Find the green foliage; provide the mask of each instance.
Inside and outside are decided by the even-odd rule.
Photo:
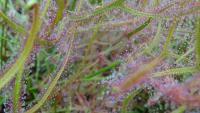
[[[13,29],[20,33],[26,33],[25,29],[21,26],[17,24],[14,22],[1,11],[0,12],[0,17]]]
[[[123,100],[121,113],[127,113],[127,110],[126,110],[130,101],[133,100],[134,96],[135,98],[140,92],[141,94],[141,89],[136,89],[138,90],[135,90],[132,92]]]
[[[179,107],[175,110],[170,113],[183,113],[185,111],[186,107],[185,106],[181,106]]]
[[[162,20],[160,20],[157,28],[156,34],[153,40],[150,42],[148,47],[146,47],[144,51],[148,53],[151,53],[153,50],[158,49],[158,46],[160,42],[161,26],[162,22]]]
[[[13,111],[14,113],[18,113],[20,111],[18,111],[20,103],[19,102],[20,96],[21,82],[23,71],[23,66],[20,70],[19,68],[19,71],[16,76],[15,85],[14,89],[13,90]]]
[[[58,24],[58,23],[62,18],[63,12],[65,8],[65,4],[64,0],[56,0],[56,2],[58,6],[57,13],[55,19],[53,23],[54,25]]]
[[[200,18],[198,17],[197,16],[196,23],[196,27],[195,34],[196,32],[195,38],[196,36],[195,41],[195,46],[196,58],[196,62],[197,68],[199,68],[200,70]]]
[[[71,20],[76,21],[78,21],[90,18],[96,16],[100,14],[104,14],[102,13],[109,11],[122,5],[123,1],[124,0],[117,0],[113,2],[108,5],[104,6],[101,8],[99,8],[95,10],[89,14],[87,14],[83,16],[77,16],[71,17],[70,16]]]
[[[9,70],[0,78],[0,89],[2,89],[15,75],[18,71],[24,64],[26,60],[30,53],[33,46],[34,41],[36,37],[37,33],[39,29],[37,29],[39,25],[40,26],[38,23],[39,22],[38,17],[37,10],[38,12],[37,6],[35,10],[35,15],[33,24],[31,29],[30,34],[24,48],[25,48],[21,53],[19,56],[19,57]]]
[[[4,96],[0,96],[0,105],[2,105],[5,101],[5,97]]]
[[[102,4],[102,0],[90,0],[88,1],[92,4]]]
[[[132,31],[127,34],[128,38],[129,38],[142,30],[149,25],[152,19],[153,18],[149,18],[148,20],[144,22],[145,23],[141,25]]]
[[[194,73],[200,71],[195,67],[184,67],[182,68],[174,68],[163,71],[157,72],[153,74],[156,78],[157,77],[169,75],[177,75],[189,73]]]
[[[69,2],[69,8],[67,8],[71,11],[75,11],[76,7],[77,0],[71,0],[67,1]]]
[[[25,16],[29,15],[29,19],[20,21],[21,23],[15,22],[10,13],[0,6],[0,21],[2,29],[0,30],[1,38],[1,66],[6,63],[2,57],[4,52],[9,52],[9,58],[13,61],[12,55],[18,54],[16,60],[0,77],[0,91],[6,86],[15,78],[15,82],[12,93],[12,104],[14,113],[19,112],[21,108],[19,99],[23,83],[22,75],[24,74],[25,78],[26,91],[27,97],[25,101],[26,105],[37,103],[24,112],[27,113],[32,113],[36,112],[42,107],[44,103],[51,99],[50,104],[46,104],[52,108],[41,109],[41,112],[102,112],[98,109],[107,109],[118,110],[124,113],[154,112],[149,106],[145,106],[145,103],[150,96],[148,93],[140,93],[143,88],[138,89],[124,95],[124,99],[116,101],[119,105],[109,105],[106,95],[108,90],[105,84],[98,85],[99,81],[104,81],[113,69],[118,70],[120,74],[124,75],[128,74],[132,75],[128,79],[123,81],[119,86],[120,91],[126,90],[130,88],[148,74],[153,79],[157,77],[162,77],[170,75],[174,76],[179,75],[180,80],[185,81],[184,75],[191,74],[199,72],[200,67],[200,22],[198,16],[195,22],[195,31],[193,34],[193,27],[189,32],[191,38],[195,33],[195,42],[194,47],[190,48],[193,42],[189,40],[180,40],[181,35],[177,38],[174,34],[180,32],[177,28],[181,26],[180,21],[188,15],[195,13],[199,10],[198,5],[185,12],[181,12],[181,7],[186,7],[185,2],[180,1],[180,12],[178,10],[176,15],[168,16],[165,11],[173,7],[173,4],[164,5],[160,12],[147,12],[145,8],[151,7],[159,7],[163,1],[158,0],[154,0],[152,6],[148,0],[138,1],[137,6],[132,7],[131,4],[125,4],[130,2],[123,0],[114,0],[105,5],[104,0],[55,0],[56,8],[50,8],[53,0],[46,0],[44,6],[39,7],[41,0],[29,0],[29,2],[16,0],[16,1],[9,0],[8,7],[18,13],[18,16]],[[132,72],[128,70],[127,65],[120,60],[116,60],[116,56],[121,57],[129,62],[130,61],[144,56],[145,64],[138,64],[142,66]],[[139,19],[144,16],[147,20],[134,29],[130,32],[123,31],[121,30],[135,23],[135,19]],[[69,46],[65,52],[60,52],[57,47],[58,42],[64,37],[67,41]],[[34,44],[38,44],[41,48],[35,53],[36,57],[29,65],[28,59],[34,48]],[[155,68],[165,61],[173,65],[169,69]],[[179,113],[186,111],[187,106],[180,106],[172,112]],[[27,37],[20,51],[17,51],[17,46],[23,37]],[[56,32],[55,40],[45,39],[55,32]],[[155,108],[163,108],[160,111],[164,110],[165,103],[159,103]],[[148,27],[153,27],[150,31],[151,35],[142,31]],[[0,104],[4,104],[7,97],[0,96]],[[120,20],[118,13],[125,15],[127,20]],[[27,30],[27,26],[21,24],[25,21],[31,26],[31,30]],[[193,67],[193,55],[195,51],[195,59],[196,65]],[[134,100],[139,96],[144,100],[141,102]],[[43,28],[47,23],[46,18],[50,18],[50,21],[46,28]],[[37,96],[44,88],[45,91],[41,97]],[[154,59],[146,64],[146,57]],[[40,32],[45,33],[46,37],[40,37]],[[137,103],[130,107],[130,101]],[[0,0],[0,4],[4,4],[7,2]],[[170,21],[170,26],[164,24]],[[49,76],[52,72],[56,76]],[[139,39],[134,40],[135,36],[139,37]],[[121,71],[121,68],[126,68],[125,71]],[[65,15],[67,20],[62,20]],[[67,97],[62,95],[67,92]],[[67,103],[63,106],[63,100]],[[64,31],[65,27],[67,27],[67,31]],[[78,51],[73,51],[75,47]],[[194,25],[191,21],[190,26]],[[121,109],[117,108],[120,104]],[[67,67],[73,65],[73,68]],[[133,44],[137,40],[137,44]],[[57,84],[59,88],[55,88]],[[91,9],[91,12],[86,10]],[[121,21],[116,21],[117,18]],[[157,71],[152,73],[155,69]],[[54,17],[48,17],[49,15]],[[80,30],[82,27],[84,30]],[[175,37],[178,39],[173,39]]]
[[[115,61],[114,61],[106,66],[98,70],[91,73],[92,74],[86,75],[83,79],[84,81],[97,80],[101,80],[105,78],[103,77],[97,76],[100,75],[112,69],[113,69],[120,64],[121,64],[121,61],[117,60]]]
[[[170,42],[170,41],[173,36],[173,34],[175,30],[177,25],[177,22],[176,17],[172,23],[171,27],[169,29],[168,37],[167,37],[164,45],[163,50],[161,54],[168,54],[168,49]]]
[[[149,13],[143,12],[136,10],[124,5],[120,5],[120,7],[119,8],[123,11],[128,13],[134,16],[141,16],[148,17],[151,18],[149,17],[154,18],[158,18],[161,16],[158,15]],[[161,18],[162,18],[163,17],[161,17]]]

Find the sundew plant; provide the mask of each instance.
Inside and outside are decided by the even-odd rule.
[[[0,0],[0,112],[3,113],[199,113],[200,111],[200,0]]]

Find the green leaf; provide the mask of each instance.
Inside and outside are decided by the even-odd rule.
[[[148,17],[151,18],[149,17],[153,18],[157,18],[160,16],[158,15],[149,13],[143,12],[136,10],[124,5],[121,5],[119,8],[123,11],[128,13],[134,16],[141,16]]]
[[[58,8],[54,22],[55,25],[59,23],[58,22],[61,20],[63,13],[63,12],[65,8],[65,1],[63,0],[56,0],[56,1]]]
[[[14,113],[18,113],[19,111],[19,107],[20,109],[19,104],[20,106],[19,102],[20,96],[21,82],[23,71],[23,65],[22,67],[17,74],[15,82],[15,85],[13,91],[13,111]]]
[[[127,107],[130,101],[134,99],[133,98],[137,96],[142,90],[141,89],[137,89],[133,91],[125,98],[124,99],[122,103],[122,106],[121,113],[127,113]]]
[[[98,4],[98,5],[102,4],[102,0],[87,0],[91,3],[89,4],[95,5],[93,4]]]
[[[197,16],[196,24],[195,33],[196,31],[196,35],[195,38],[196,36],[195,41],[195,46],[196,60],[196,64],[199,69],[200,69],[200,18],[198,17]]]
[[[75,11],[76,7],[77,0],[69,0],[69,10],[71,11]]]
[[[0,12],[0,18],[1,18],[14,30],[20,33],[26,33],[26,29],[25,31],[24,27],[22,27],[22,26],[17,24],[7,16],[1,11]]]
[[[152,19],[153,18],[150,18],[141,25],[132,31],[128,33],[127,37],[129,38],[137,33],[141,31],[149,25]]]
[[[156,34],[154,38],[147,49],[144,51],[149,51],[151,54],[151,51],[155,48],[159,46],[160,38],[161,28],[162,20],[160,20],[158,26]]]
[[[51,3],[51,0],[47,0],[45,4],[44,9],[42,11],[41,15],[41,19],[44,19],[47,11]]]
[[[177,68],[169,69],[164,71],[153,73],[153,77],[157,77],[169,75],[182,74],[191,73],[198,72],[198,69],[195,67],[183,67],[181,68]]]
[[[0,96],[0,105],[2,105],[5,101],[5,97],[4,96]]]
[[[39,25],[38,10],[38,6],[36,6],[35,9],[34,19],[31,30],[30,29],[30,34],[24,47],[24,49],[20,54],[18,58],[15,63],[11,66],[9,70],[5,72],[5,74],[1,76],[0,81],[0,89],[2,89],[8,82],[12,80],[12,79],[18,71],[24,64],[30,53],[32,49],[34,41],[35,41],[37,34],[38,30],[39,31],[38,27]]]
[[[174,19],[171,26],[170,26],[168,35],[164,44],[162,53],[160,54],[168,54],[168,47],[170,43],[171,37],[172,39],[173,34],[176,29],[177,24],[177,20],[175,17]]]
[[[103,73],[108,71],[114,68],[120,64],[121,64],[121,61],[119,60],[115,60],[117,61],[114,61],[105,67],[102,68],[96,71],[91,73],[91,74],[85,76],[82,80],[87,80],[85,81],[92,80],[96,80],[103,79],[103,77],[97,77],[98,75],[103,74]]]
[[[181,106],[179,107],[175,110],[170,113],[182,113],[186,110],[186,106]]]
[[[101,8],[99,8],[90,13],[83,16],[74,16],[70,17],[70,20],[75,21],[77,21],[87,19],[91,17],[93,17],[103,13],[111,10],[120,6],[121,4],[122,6],[123,0],[117,0],[113,2],[108,5],[104,6]]]

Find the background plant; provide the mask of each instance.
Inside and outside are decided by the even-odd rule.
[[[1,25],[0,34],[1,39],[0,46],[0,62],[1,66],[0,87],[1,92],[0,101],[2,112],[12,112],[16,113],[21,112],[31,113],[36,112],[50,112],[54,113],[71,112],[78,112],[105,113],[120,112],[125,113],[129,112],[140,113],[147,112],[151,113],[162,112],[187,112],[198,111],[199,105],[199,88],[198,84],[199,80],[200,34],[199,8],[200,2],[196,0],[175,0],[171,1],[165,0],[82,0],[30,0],[26,1],[16,0],[0,0],[0,21]]]

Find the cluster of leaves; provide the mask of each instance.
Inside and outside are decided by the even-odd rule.
[[[6,112],[19,113],[17,112],[33,113],[38,111],[45,112],[120,112],[124,113],[131,112],[157,112],[172,111],[176,113],[182,112],[200,107],[199,86],[198,88],[200,65],[200,20],[199,16],[200,2],[193,0],[175,0],[168,3],[164,0],[112,0],[33,0],[25,1],[17,0],[13,1],[7,0],[0,0],[0,19],[1,27],[0,34],[1,38],[0,47],[0,60],[1,64],[0,87],[1,93],[0,100],[0,104],[4,104],[2,109]],[[153,94],[163,96],[159,99],[153,99]],[[164,107],[171,102],[177,106],[170,106]],[[193,78],[191,81],[187,82],[187,78]],[[152,100],[159,104],[151,104]],[[123,95],[115,97],[115,95]],[[146,103],[150,103],[147,107]],[[192,75],[197,74],[197,76]]]

